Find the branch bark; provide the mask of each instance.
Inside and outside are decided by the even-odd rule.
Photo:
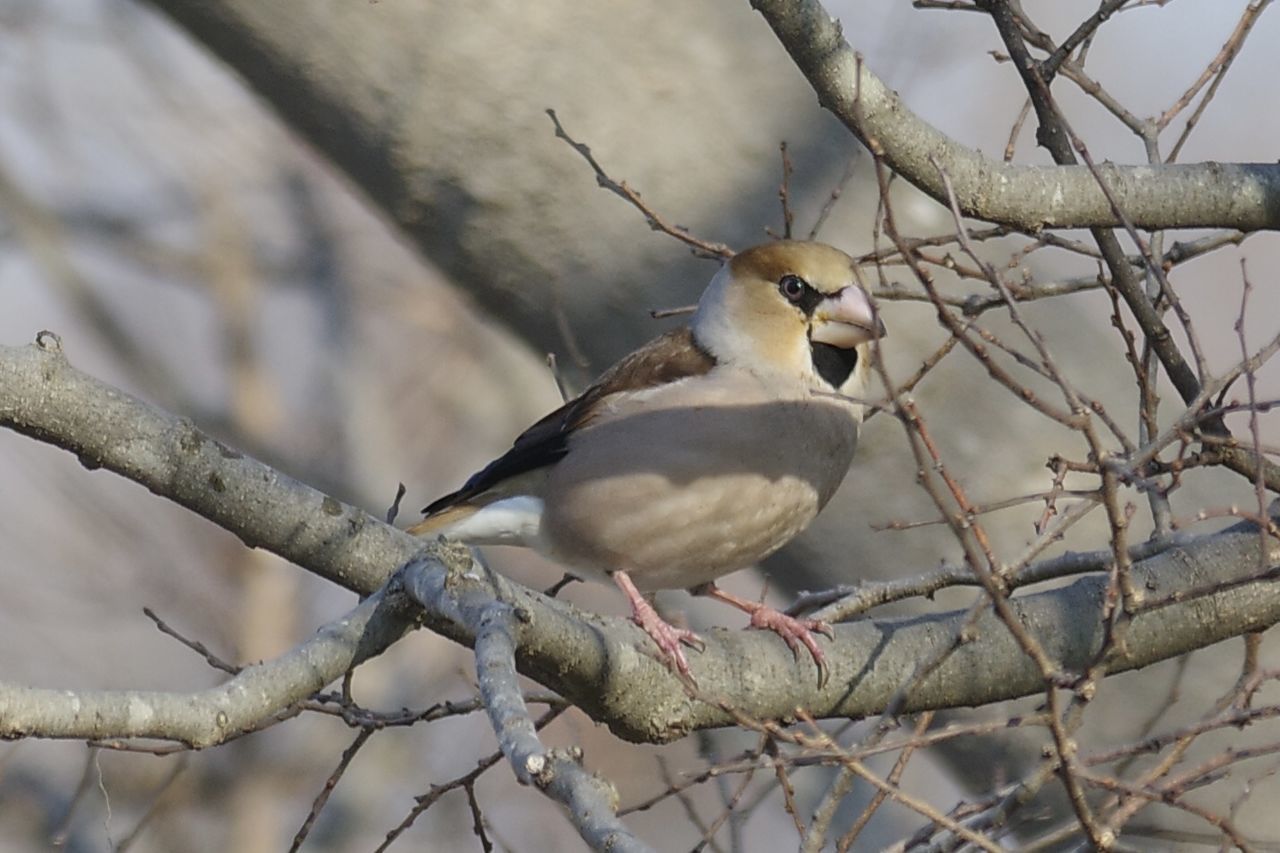
[[[585,613],[484,570],[455,545],[427,543],[432,567],[418,579],[418,598],[433,603],[422,618],[426,627],[470,646],[475,641],[468,610],[500,600],[524,615],[515,626],[519,670],[553,689],[628,740],[656,742],[670,741],[698,729],[731,724],[741,716],[786,720],[801,706],[815,717],[859,717],[881,712],[921,661],[956,647],[898,709],[904,711],[976,705],[1043,691],[1042,675],[990,611],[956,644],[964,612],[842,624],[828,650],[833,677],[820,689],[807,661],[796,662],[780,639],[762,631],[710,631],[706,650],[692,659],[701,694],[692,698],[658,661],[644,653],[648,642],[628,620]],[[425,546],[419,541],[208,438],[189,422],[149,406],[72,368],[53,336],[44,333],[36,346],[0,348],[0,425],[71,450],[90,468],[107,467],[317,574],[363,593],[372,593]],[[1151,603],[1134,614],[1125,645],[1105,665],[1111,673],[1135,668],[1280,622],[1276,578],[1280,547],[1246,524],[1203,537],[1134,565],[1133,581]],[[1066,671],[1088,667],[1102,641],[1106,576],[1091,576],[1059,589],[1013,600],[1019,618]],[[112,733],[88,724],[96,710],[128,698],[121,692],[46,691],[37,695],[0,687],[0,733],[95,739]],[[72,722],[43,725],[14,702],[24,696],[46,702],[45,714]],[[155,722],[146,730],[121,718],[116,734],[184,738]]]
[[[1026,166],[993,160],[951,138],[918,117],[866,65],[845,40],[840,25],[817,0],[751,0],[816,92],[820,103],[863,142],[880,150],[887,165],[907,180],[943,204],[947,203],[946,189],[933,159],[950,175],[961,210],[967,216],[1024,229],[1115,226],[1121,224],[1093,174],[1085,166]],[[1103,165],[1098,169],[1118,204],[1134,226],[1142,229],[1229,227],[1245,231],[1280,228],[1280,167],[1272,163],[1207,163],[1155,166]]]
[[[316,692],[364,660],[380,653],[413,626],[409,608],[400,607],[393,616],[386,612],[387,596],[380,594],[369,597],[350,613],[320,629],[315,637],[275,660],[250,666],[218,686],[189,693],[133,690],[74,690],[38,688],[0,681],[0,740],[33,737],[86,739],[95,741],[139,738],[173,740],[198,750],[213,746],[260,727],[279,713]]]
[[[521,692],[516,664],[517,625],[527,615],[503,602],[490,600],[471,610],[470,624],[474,630],[477,680],[484,703],[502,751],[522,784],[534,786],[565,807],[570,819],[591,849],[635,853],[650,851],[617,817],[618,795],[612,783],[584,769],[580,749],[548,749],[542,744]],[[405,567],[402,577],[406,591],[424,608],[435,610],[430,571],[418,571],[424,564],[416,561]],[[419,589],[418,580],[426,581]]]

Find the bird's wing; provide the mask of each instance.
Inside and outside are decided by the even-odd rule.
[[[574,432],[590,423],[614,397],[620,394],[653,388],[708,373],[716,364],[715,359],[697,344],[689,327],[681,327],[659,337],[622,359],[602,375],[599,380],[580,395],[538,421],[516,438],[511,449],[468,479],[462,488],[431,503],[423,511],[428,518],[496,491],[495,497],[505,495],[502,486],[520,476],[555,463],[569,453],[569,440]]]

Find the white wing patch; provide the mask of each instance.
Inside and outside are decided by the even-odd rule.
[[[468,544],[487,545],[499,544],[535,547],[538,539],[544,505],[541,499],[530,496],[517,496],[500,500],[486,506],[454,525],[440,532],[450,537]]]

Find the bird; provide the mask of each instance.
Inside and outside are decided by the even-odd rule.
[[[606,370],[593,385],[519,434],[510,449],[468,479],[462,487],[426,505],[423,520],[408,529],[414,536],[442,535],[469,545],[507,544],[532,548],[577,578],[613,582],[627,596],[633,621],[657,644],[660,659],[683,676],[693,679],[682,645],[706,648],[696,632],[671,625],[655,611],[649,596],[659,589],[682,589],[719,599],[750,614],[750,626],[777,632],[799,661],[800,644],[808,650],[823,684],[830,672],[815,633],[834,636],[827,623],[795,617],[720,589],[716,579],[760,562],[803,531],[830,499],[850,469],[872,377],[870,347],[887,333],[871,300],[855,279],[855,261],[842,250],[813,241],[776,240],[735,253],[712,276],[687,324],[656,337]]]

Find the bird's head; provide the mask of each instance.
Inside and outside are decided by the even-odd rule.
[[[865,383],[869,375],[867,354],[870,341],[884,336],[885,330],[866,295],[854,280],[854,260],[838,249],[817,242],[775,241],[736,253],[715,276],[701,298],[692,322],[695,340],[721,362],[734,363],[760,373],[780,372],[809,378],[815,386],[848,391],[857,379]]]

